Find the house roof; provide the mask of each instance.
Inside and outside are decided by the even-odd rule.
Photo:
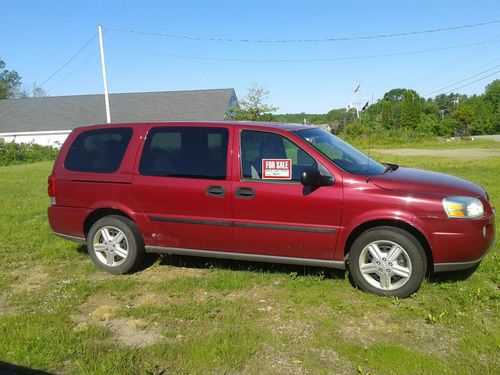
[[[156,92],[109,94],[111,118],[112,122],[184,121],[212,121],[223,120],[227,111],[232,107],[237,107],[237,101],[234,89],[224,89]],[[84,95],[0,100],[0,133],[54,130],[71,130],[79,126],[106,122],[104,95]]]

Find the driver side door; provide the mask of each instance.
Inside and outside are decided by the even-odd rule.
[[[233,213],[235,248],[236,252],[275,256],[332,260],[341,219],[342,205],[342,180],[336,180],[333,186],[313,188],[303,186],[300,181],[301,172],[307,167],[316,167],[327,171],[310,154],[284,135],[267,131],[243,130],[235,138],[234,150],[239,150],[239,163],[233,167],[233,175],[236,179],[233,200]],[[266,179],[266,160],[276,161],[283,160],[290,160],[290,176],[285,175]]]

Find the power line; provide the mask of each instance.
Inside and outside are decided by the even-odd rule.
[[[488,75],[473,81],[469,83],[455,88],[444,93],[445,94],[447,94],[454,91],[471,85],[475,83],[490,77],[495,75],[496,74],[500,73],[500,69],[499,71],[494,72]]]
[[[452,89],[442,93],[443,94],[447,94],[460,89],[471,85],[478,82],[495,75],[496,74],[500,73],[500,70],[497,71],[477,79],[473,81],[458,87]],[[429,94],[427,94],[423,96],[427,96]],[[469,79],[471,78],[470,76]],[[481,72],[480,74],[482,74]]]
[[[460,67],[468,64],[471,62],[477,62],[478,57],[492,52],[496,55],[494,45],[498,43],[498,41],[494,41],[471,49],[461,56],[455,57],[443,65],[440,65],[437,69],[430,72],[421,72],[418,74],[411,77],[407,86],[413,86],[416,84],[421,84],[423,79],[428,83],[430,83],[431,88],[436,85],[436,81],[439,79],[443,79],[443,77],[456,70]],[[497,62],[498,58],[496,58],[477,68],[480,69],[489,66],[493,63]]]
[[[42,87],[60,72],[74,60],[97,36],[97,33],[95,33],[77,52],[73,55],[60,67],[39,85],[39,87]],[[46,92],[48,92],[75,72],[96,54],[95,53],[76,68],[75,70],[53,86]],[[32,94],[36,87],[35,87],[25,95],[28,97]],[[2,114],[6,114],[12,113],[7,110]]]
[[[479,45],[489,43],[496,41],[500,41],[499,39],[485,41],[445,47],[398,52],[382,54],[355,56],[349,56],[326,58],[291,59],[242,59],[234,58],[214,57],[183,55],[173,54],[158,52],[150,52],[142,50],[122,48],[109,47],[114,50],[131,53],[142,54],[159,55],[168,57],[199,60],[225,62],[252,63],[291,63],[314,62],[328,62],[337,61],[356,60],[376,58],[401,56],[408,55],[431,52],[435,52],[466,47]]]
[[[95,51],[80,64],[72,71],[63,78],[56,83],[48,89],[47,88],[46,92],[49,93],[56,87],[67,79],[75,73],[89,61],[94,57],[96,56],[99,51],[99,49],[98,49]]]
[[[76,53],[72,56],[59,68],[45,80],[39,85],[43,88],[43,85],[49,81],[61,71],[77,57],[97,36],[97,33],[95,33]]]
[[[278,43],[282,44],[287,43],[307,43],[330,42],[363,40],[398,37],[434,33],[464,29],[478,27],[500,23],[500,20],[493,20],[485,22],[440,28],[423,30],[385,34],[339,37],[333,37],[313,39],[279,39],[275,40],[271,39],[246,39],[224,38],[205,36],[194,36],[173,34],[154,32],[149,32],[126,29],[118,28],[107,28],[110,30],[121,32],[161,37],[172,39],[177,39],[197,41],[224,42],[255,43]]]
[[[500,65],[497,65],[490,68],[479,73],[473,75],[469,77],[459,81],[440,88],[436,90],[424,94],[424,96],[427,96],[434,93],[439,92],[443,90],[462,83],[488,72],[497,68],[500,67]]]

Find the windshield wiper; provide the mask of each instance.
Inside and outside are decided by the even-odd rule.
[[[399,168],[399,166],[395,164],[383,163],[386,167],[381,173],[382,175],[388,172],[390,172],[394,171]]]

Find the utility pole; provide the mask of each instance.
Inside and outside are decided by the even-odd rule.
[[[107,123],[111,122],[110,116],[109,99],[107,81],[106,71],[105,60],[103,43],[102,30],[102,25],[98,25],[99,42],[100,46],[101,62],[104,87],[105,101],[106,115]]]

